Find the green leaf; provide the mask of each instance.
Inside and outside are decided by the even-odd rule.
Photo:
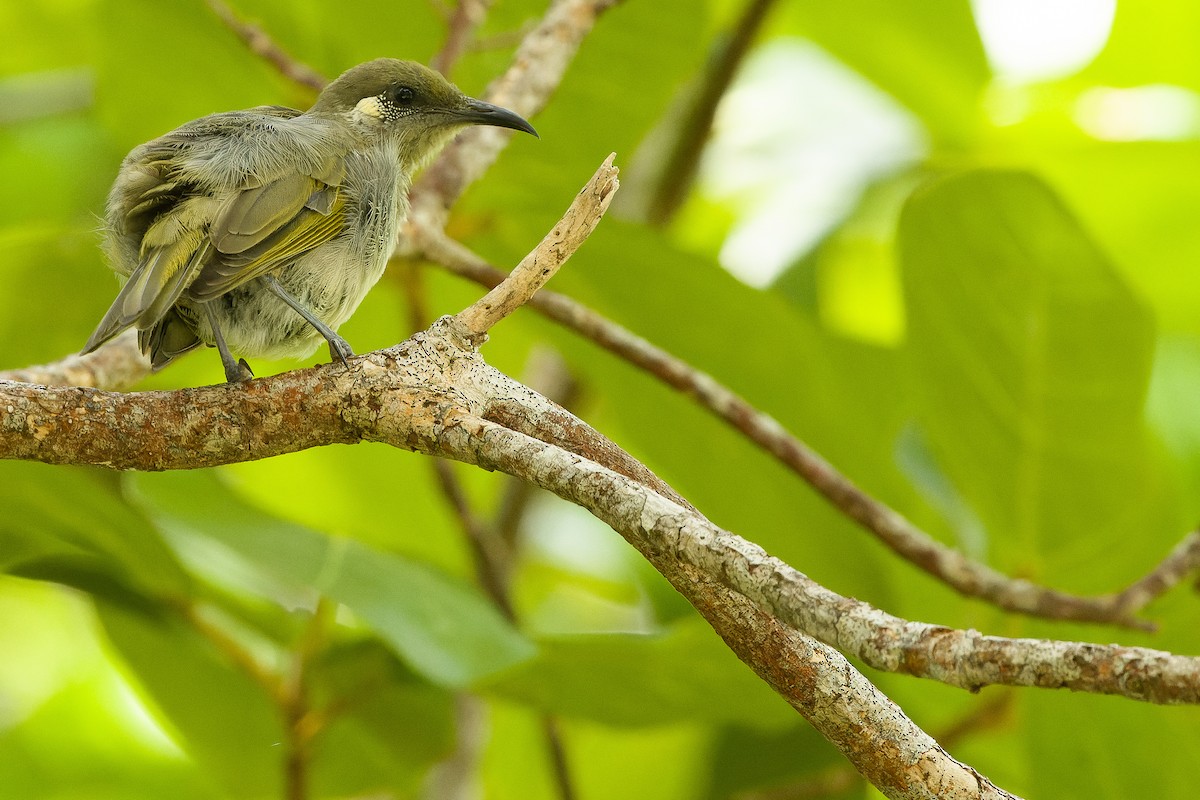
[[[214,553],[292,591],[313,590],[345,604],[377,632],[410,666],[437,685],[463,687],[531,657],[534,649],[479,592],[418,562],[374,550],[352,540],[332,537],[271,516],[249,505],[223,485],[211,471],[131,476],[131,487],[186,562],[199,571]]]
[[[1200,88],[1200,67],[1195,58],[1195,40],[1200,27],[1200,7],[1188,0],[1122,0],[1117,7],[1107,46],[1081,77],[1096,83],[1118,86],[1167,83]]]
[[[1037,146],[1030,156],[1031,168],[1061,191],[1070,208],[1076,212],[1120,269],[1137,294],[1151,303],[1162,330],[1200,334],[1200,271],[1194,268],[1200,259],[1200,229],[1191,210],[1200,204],[1200,142],[1194,140],[1176,141],[1100,142],[1079,137]]]
[[[939,139],[955,145],[971,140],[979,124],[978,99],[991,75],[967,0],[844,0],[838,3],[818,2],[785,4],[789,28],[809,37],[922,117]]]
[[[140,684],[166,718],[166,728],[177,733],[185,750],[236,798],[279,797],[283,759],[281,722],[264,689],[234,667],[200,635],[172,617],[153,618],[100,602],[96,609],[110,641],[136,675]]]
[[[668,635],[604,634],[551,637],[539,641],[539,657],[487,684],[487,690],[502,697],[517,700],[556,715],[594,720],[608,725],[643,726],[689,721],[732,722],[749,727],[771,730],[793,724],[796,713],[728,650],[707,625],[693,618],[677,624]]]
[[[94,588],[103,584],[111,588],[120,585],[138,593],[174,595],[183,592],[189,582],[180,565],[148,521],[123,498],[115,474],[99,470],[8,461],[0,462],[0,507],[6,511],[0,525],[0,569],[20,572],[23,564],[29,564],[30,576],[41,570],[39,577],[55,580],[91,574]],[[55,578],[47,570],[58,573]]]
[[[1200,732],[1193,714],[1181,709],[1132,703],[1122,698],[1058,692],[1036,692],[1022,694],[1022,718],[1027,724],[1025,742],[1031,769],[1027,797],[1085,797],[1091,800],[1123,800],[1130,797],[1189,798],[1195,795],[1195,766],[1188,758],[1171,755],[1200,752]],[[1113,758],[1114,751],[1119,748],[1120,758]]]
[[[431,685],[404,668],[392,653],[375,641],[355,641],[336,644],[310,665],[308,675],[313,707],[338,709],[320,735],[314,772],[315,796],[373,796],[390,792],[406,796],[416,793],[427,770],[435,763],[452,755],[456,741],[454,693]]]
[[[976,171],[935,181],[915,193],[903,212],[899,234],[915,392],[920,402],[918,420],[940,465],[991,533],[994,550],[1007,567],[1037,555],[1062,567],[1094,558],[1097,547],[1130,546],[1130,532],[1157,531],[1159,539],[1176,524],[1148,451],[1142,416],[1154,343],[1151,317],[1053,193],[1036,179],[1024,173]],[[1103,567],[1090,566],[1074,579],[1120,574],[1120,558],[1109,558]]]
[[[29,715],[0,730],[0,796],[25,800],[141,800],[170,797],[174,800],[228,800],[229,796],[217,789],[211,777],[156,736],[147,736],[146,722],[128,713],[128,695],[122,695],[115,676],[111,672],[75,679]]]
[[[801,782],[818,780],[822,770],[844,766],[844,757],[813,728],[801,721],[798,725],[778,731],[729,727],[720,731],[714,744],[706,800],[724,800],[741,795],[763,794],[785,797],[790,795],[782,787]]]

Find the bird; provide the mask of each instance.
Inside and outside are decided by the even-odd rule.
[[[89,353],[127,329],[136,328],[140,347],[156,371],[201,344],[217,347],[229,384],[253,378],[245,358],[305,358],[327,341],[331,359],[346,364],[354,351],[337,332],[383,273],[399,228],[409,212],[408,192],[414,176],[457,132],[470,125],[490,125],[538,135],[531,124],[513,111],[466,96],[440,74],[414,61],[380,58],[353,67],[328,84],[306,112],[275,105],[203,116],[132,150],[123,161],[107,200],[103,244],[109,266],[125,283],[81,352]]]

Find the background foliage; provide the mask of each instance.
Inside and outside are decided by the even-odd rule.
[[[1034,79],[1006,74],[986,52],[966,0],[856,0],[778,3],[724,107],[697,188],[665,229],[640,221],[635,198],[652,186],[681,101],[742,9],[739,2],[626,2],[601,19],[532,138],[519,139],[457,209],[450,231],[503,265],[531,248],[608,151],[620,154],[623,201],[554,285],[717,377],[811,443],[858,482],[940,538],[1004,571],[1082,593],[1114,590],[1152,566],[1200,515],[1200,224],[1200,73],[1194,55],[1200,18],[1185,0],[1119,3],[1107,45],[1088,63]],[[314,797],[415,797],[454,748],[465,692],[483,699],[486,724],[477,780],[490,799],[555,796],[538,720],[558,716],[581,798],[725,798],[751,788],[802,782],[839,763],[838,755],[753,676],[621,539],[573,507],[538,496],[522,524],[514,587],[518,626],[509,625],[474,584],[470,554],[425,458],[362,444],[204,472],[138,476],[0,462],[0,797],[238,799],[280,795],[283,725],[273,699],[201,631],[214,631],[284,674],[298,648],[310,651],[309,688],[315,706],[336,709],[312,747]],[[120,159],[131,146],[202,114],[270,102],[305,106],[312,98],[249,53],[199,1],[47,0],[0,6],[0,165],[7,190],[0,194],[0,369],[53,360],[80,347],[116,291],[96,246],[97,216]],[[496,330],[485,357],[518,378],[551,349],[581,386],[580,413],[664,477],[717,523],[743,534],[830,587],[910,618],[1007,635],[1123,641],[1196,654],[1196,597],[1181,589],[1150,608],[1162,632],[1148,635],[1019,619],[959,597],[879,547],[764,454],[649,377],[527,313]],[[1029,690],[1013,694],[1001,721],[956,742],[951,751],[1007,789],[1036,797],[1193,797],[1200,711]],[[237,9],[325,75],[381,54],[429,60],[445,34],[437,2],[238,0]],[[452,77],[474,95],[508,63],[512,32],[542,12],[541,0],[499,0],[482,32],[494,45],[467,55]],[[410,333],[401,267],[395,268],[342,331],[360,352],[393,344]],[[934,735],[995,696],[867,673]],[[779,191],[789,163],[819,184],[837,158],[821,141],[877,130],[897,131],[805,204]],[[753,229],[751,252],[779,267],[748,285],[720,266],[748,223],[774,214],[785,224]],[[220,382],[219,360],[207,352],[146,381],[156,388]],[[424,275],[434,314],[456,311],[480,291],[433,270]],[[503,477],[459,469],[474,508],[490,516],[508,488]],[[771,239],[813,225],[812,208],[826,221],[791,251]],[[255,364],[261,374],[296,366]]]

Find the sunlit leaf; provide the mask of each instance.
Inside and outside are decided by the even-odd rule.
[[[915,194],[901,219],[900,236],[914,389],[921,402],[919,421],[950,480],[988,527],[994,549],[1006,564],[1026,563],[1035,556],[1062,565],[1112,552],[1115,542],[1129,542],[1131,532],[1164,531],[1164,517],[1173,523],[1147,449],[1142,414],[1155,338],[1149,315],[1054,194],[1033,177],[1019,173],[979,171],[937,180]]]
[[[418,672],[440,685],[463,686],[528,658],[534,650],[478,592],[417,562],[374,550],[352,540],[330,537],[269,515],[243,502],[209,471],[135,476],[132,482],[138,497],[186,561],[214,545],[229,557],[286,586],[318,592],[345,604],[367,623]]]

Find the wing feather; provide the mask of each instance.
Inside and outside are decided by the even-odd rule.
[[[137,326],[143,346],[174,353],[195,345],[185,334],[166,336],[165,325],[182,296],[197,300],[213,299],[265,273],[283,268],[300,256],[333,239],[344,230],[345,199],[340,187],[345,175],[345,158],[339,154],[296,168],[270,153],[279,145],[272,127],[301,113],[281,107],[262,107],[246,112],[233,112],[197,120],[134,150],[127,159],[109,198],[107,248],[117,271],[130,276],[88,342],[84,352],[90,352],[125,329]],[[246,172],[255,175],[230,184],[229,164],[211,160],[219,139],[231,136],[256,154]],[[169,327],[183,331],[191,326],[183,317]]]
[[[187,292],[190,298],[199,301],[210,300],[260,276],[284,267],[302,255],[336,238],[345,228],[345,200],[339,191],[329,206],[329,213],[324,214],[306,207],[254,246],[237,253],[215,252],[189,286]]]

